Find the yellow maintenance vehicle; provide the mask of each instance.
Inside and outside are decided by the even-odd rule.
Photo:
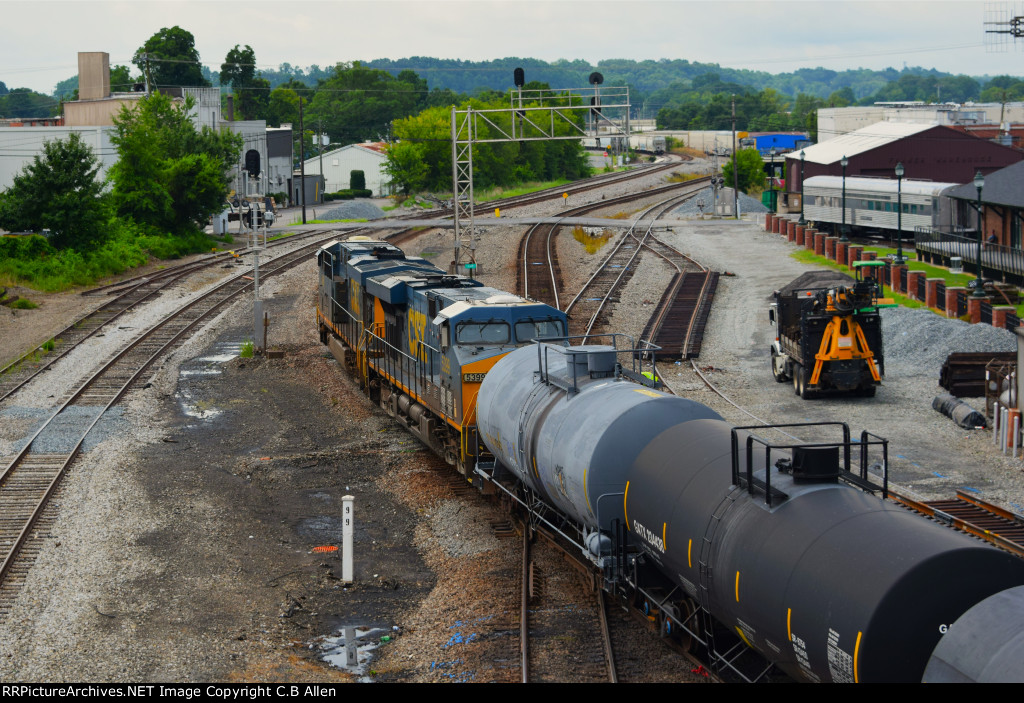
[[[884,376],[884,359],[880,307],[893,307],[892,301],[880,298],[881,286],[872,274],[884,262],[866,261],[853,263],[857,279],[839,273],[827,271],[808,272],[774,293],[769,309],[769,319],[777,330],[771,346],[772,371],[777,383],[792,380],[794,392],[806,399],[826,393],[846,393],[869,397],[874,395]]]

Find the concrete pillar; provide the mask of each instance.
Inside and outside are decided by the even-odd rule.
[[[353,557],[354,527],[354,496],[345,494],[342,498],[343,526],[342,537],[343,541],[342,566],[342,583],[353,583],[354,579]]]

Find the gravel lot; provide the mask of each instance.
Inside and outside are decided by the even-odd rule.
[[[516,601],[517,543],[489,532],[490,509],[452,493],[447,469],[366,400],[317,342],[313,317],[315,274],[312,264],[264,284],[271,320],[270,344],[286,351],[283,361],[238,360],[232,352],[250,333],[251,303],[240,303],[220,316],[156,372],[148,388],[133,393],[69,476],[59,497],[60,511],[15,612],[0,624],[0,681],[339,681],[357,678],[322,664],[318,655],[343,624],[382,628],[397,636],[377,653],[374,679],[390,681],[508,681],[510,611]],[[767,306],[769,294],[808,269],[788,256],[796,247],[748,222],[692,220],[665,239],[708,266],[736,274],[721,278],[699,366],[737,403],[770,422],[839,419],[890,438],[891,475],[901,488],[927,498],[948,497],[962,487],[1024,513],[1022,463],[997,453],[986,431],[965,431],[931,409],[941,361],[951,350],[1013,349],[1016,341],[1007,334],[912,310],[885,311],[887,378],[876,398],[803,400],[770,376]],[[63,388],[61,374],[0,408],[0,455],[9,455]],[[670,274],[649,255],[623,294],[611,326],[638,332]],[[519,228],[492,228],[480,240],[481,278],[506,291],[514,286]],[[338,561],[311,553],[312,546],[337,541],[340,497],[357,495],[357,583],[340,584]],[[677,392],[712,406],[730,421],[751,425],[753,420],[708,391],[688,365],[663,364],[661,375]],[[570,290],[580,285],[600,253],[588,253],[583,243],[563,234],[557,243]],[[441,262],[451,249],[451,234],[427,233],[413,248]],[[517,209],[515,215],[549,214],[558,204]],[[80,371],[95,361],[87,354],[67,367]],[[156,309],[130,322],[140,327]]]

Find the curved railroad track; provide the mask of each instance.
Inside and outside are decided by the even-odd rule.
[[[570,315],[571,335],[592,335],[599,322],[605,322],[611,302],[615,301],[623,285],[630,279],[639,261],[640,253],[652,236],[653,222],[667,211],[692,197],[706,186],[708,179],[699,179],[682,184],[684,192],[647,208],[638,215],[629,229],[619,240],[595,272],[565,308],[565,312]],[[651,223],[643,233],[637,232],[637,225],[643,218],[651,216]],[[690,260],[676,252],[681,259]],[[667,245],[661,247],[667,250]]]
[[[556,221],[535,224],[527,230],[520,242],[518,258],[517,281],[517,291],[525,297],[540,301],[561,309],[559,302],[560,272],[553,240],[561,227],[561,219],[577,216],[614,206],[678,191],[683,188],[688,192],[694,189],[698,190],[706,184],[707,179],[697,179],[686,183],[673,184],[616,197],[569,209],[559,213]],[[619,242],[619,248],[628,237],[622,237]],[[564,309],[568,312],[573,303]]]
[[[114,296],[91,312],[80,318],[53,336],[54,347],[50,352],[41,354],[39,348],[29,351],[0,369],[0,403],[14,394],[38,375],[51,367],[85,341],[106,330],[128,312],[170,290],[197,272],[218,267],[228,268],[241,261],[241,256],[250,253],[248,249],[239,249],[240,254],[228,251],[206,256],[191,262],[171,266],[159,271],[84,291],[80,295],[89,296],[105,293]],[[322,241],[329,230],[315,230],[268,242],[267,251],[285,248],[310,240]]]
[[[6,616],[36,555],[31,539],[62,479],[78,455],[87,436],[107,411],[117,403],[154,363],[165,358],[187,340],[206,321],[252,288],[253,282],[243,271],[218,284],[149,328],[110,358],[62,399],[59,405],[0,473],[0,589],[0,620]],[[284,272],[305,261],[318,250],[323,241],[316,240],[264,262],[263,277],[269,278]],[[51,428],[64,424],[63,435],[69,435],[68,425],[74,425],[76,417],[87,419],[71,439],[54,440],[43,436]],[[33,447],[41,439],[40,448]]]

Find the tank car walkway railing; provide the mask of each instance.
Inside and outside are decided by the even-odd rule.
[[[978,263],[978,241],[976,233],[966,232],[947,232],[918,226],[915,230],[915,246],[920,260],[948,266],[951,258],[958,257],[963,261],[965,273],[976,273]],[[987,276],[998,277],[1007,282],[1024,283],[1024,251],[999,244],[983,243],[981,251],[981,260],[983,271]]]

